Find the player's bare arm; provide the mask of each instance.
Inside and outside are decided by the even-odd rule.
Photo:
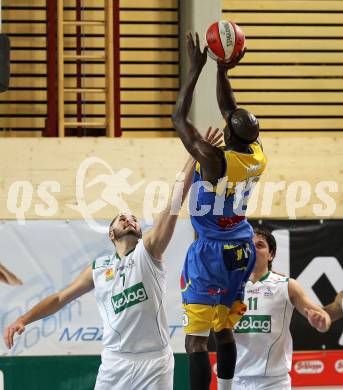
[[[231,112],[233,112],[237,107],[236,99],[235,98],[228,75],[228,70],[234,68],[239,62],[243,58],[246,49],[244,49],[237,57],[230,62],[226,63],[227,62],[217,61],[217,83],[216,87],[217,101],[221,112],[224,119],[227,120]]]
[[[184,185],[179,185],[175,192],[174,189],[177,184],[176,182],[172,191],[172,196],[169,200],[167,207],[159,216],[154,227],[144,235],[143,239],[144,245],[149,254],[157,260],[162,262],[162,256],[172,237],[178,217],[178,214],[172,216],[172,203],[174,198],[181,197],[181,203],[183,203],[191,184],[192,174],[193,173],[195,162],[191,156],[187,161],[182,171],[185,174]]]
[[[240,108],[239,110],[229,78],[228,73],[229,70],[237,66],[237,65],[245,55],[246,47],[230,62],[223,62],[219,60],[217,62],[217,84],[216,88],[218,105],[231,133],[235,129],[236,136],[238,135],[236,131],[240,129],[239,136],[245,140],[250,140],[250,142],[257,141],[263,150],[261,141],[258,136],[256,140],[257,133],[256,135],[256,127],[258,130],[258,121],[255,116]]]
[[[290,279],[288,286],[289,296],[291,301],[295,307],[301,314],[307,318],[310,325],[320,332],[324,332],[328,331],[331,325],[331,320],[327,312],[323,310],[320,306],[311,300],[306,294],[304,290],[300,285],[300,284],[293,279]]]
[[[204,179],[216,184],[217,180],[221,177],[222,157],[222,153],[219,149],[205,141],[199,132],[189,120],[188,115],[192,102],[193,92],[201,72],[207,60],[207,46],[202,53],[200,48],[199,37],[196,33],[194,42],[191,32],[186,35],[187,43],[187,49],[190,60],[190,70],[188,76],[181,89],[176,103],[172,117],[174,126],[187,150],[203,167]]]
[[[191,156],[187,161],[182,171],[184,175],[183,186],[181,182],[176,181],[170,198],[166,208],[159,216],[154,227],[144,235],[143,239],[145,247],[150,254],[157,260],[162,261],[162,256],[172,237],[178,217],[178,212],[181,210],[174,210],[173,205],[182,205],[187,195],[192,182],[192,176],[194,171],[195,161]],[[212,130],[210,126],[205,136],[205,140],[212,145],[219,145],[222,141],[222,133],[217,129]]]
[[[0,263],[0,282],[2,282],[13,286],[22,285],[23,283],[15,274],[8,270],[5,266]]]
[[[89,266],[76,278],[74,282],[60,292],[51,295],[46,298],[36,305],[29,311],[19,318],[6,328],[3,335],[6,346],[9,348],[13,348],[13,338],[16,333],[20,335],[24,332],[26,325],[55,313],[68,303],[86,293],[92,290],[94,286],[91,267]]]
[[[324,309],[329,315],[331,319],[332,322],[336,321],[342,318],[343,318],[343,309],[342,305],[343,297],[343,290],[336,295],[336,296],[334,301],[328,305],[325,306]]]

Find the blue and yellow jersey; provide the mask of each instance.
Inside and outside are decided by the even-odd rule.
[[[245,218],[247,203],[255,183],[258,181],[266,166],[266,158],[260,145],[257,141],[249,145],[249,151],[244,153],[239,152],[223,148],[224,163],[223,172],[223,176],[216,186],[202,180],[200,163],[197,162],[195,169],[189,207],[192,224],[200,238],[207,238],[217,240],[229,241],[234,240],[243,240],[251,238],[253,234],[252,228]]]

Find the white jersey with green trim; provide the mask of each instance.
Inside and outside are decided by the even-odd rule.
[[[245,302],[248,308],[247,312],[236,326],[234,332],[237,348],[237,360],[235,372],[235,376],[277,376],[288,373],[291,369],[292,355],[292,339],[289,328],[290,323],[293,311],[293,306],[290,300],[288,292],[288,278],[269,271],[265,276],[255,283],[248,281],[245,288]]]
[[[152,258],[146,250],[141,239],[135,249],[122,258],[115,254],[98,258],[93,263],[93,277],[95,288],[95,295],[97,303],[103,322],[103,344],[112,351],[124,353],[147,353],[164,350],[169,344],[169,334],[164,302],[166,287],[166,271],[163,263],[159,263]]]

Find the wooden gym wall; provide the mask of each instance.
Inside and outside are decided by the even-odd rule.
[[[341,56],[343,31],[339,23],[343,10],[341,1],[291,1],[285,0],[223,1],[223,9],[231,11],[225,17],[235,20],[242,25],[247,35],[250,50],[243,62],[233,73],[233,82],[239,101],[261,118],[262,129],[271,131],[262,135],[269,164],[261,182],[285,182],[287,187],[296,180],[306,180],[312,188],[311,198],[306,206],[299,208],[297,218],[319,218],[313,212],[313,203],[317,199],[315,191],[317,183],[332,180],[338,185],[332,194],[336,205],[332,218],[343,218],[343,173],[342,169],[343,133],[327,130],[342,130],[342,65],[334,62],[336,56]],[[126,167],[132,170],[132,184],[144,178],[147,183],[153,180],[164,180],[172,184],[185,156],[184,149],[177,138],[153,139],[119,139],[114,143],[109,139],[64,139],[3,139],[0,144],[2,163],[0,169],[0,218],[11,219],[16,216],[8,210],[8,196],[11,186],[18,180],[29,181],[33,187],[32,199],[25,217],[33,219],[43,218],[35,212],[35,205],[43,203],[37,192],[41,183],[52,180],[60,183],[60,191],[54,192],[58,205],[57,213],[46,218],[82,218],[67,205],[75,205],[75,177],[82,160],[93,156],[103,158],[115,172]],[[134,9],[138,2],[121,0],[123,22],[121,26],[122,62],[121,66],[122,108],[124,135],[143,132],[132,132],[136,128],[167,129],[161,134],[168,134],[170,115],[178,87],[178,61],[173,59],[178,51],[177,0],[140,0],[139,5],[146,11]],[[8,32],[12,40],[11,91],[0,95],[0,129],[19,130],[24,133],[41,135],[46,115],[46,73],[45,0],[36,0],[30,5],[28,0],[5,1],[4,6],[4,32]],[[285,204],[286,191],[278,191],[269,217],[288,218],[288,213]],[[144,190],[132,196],[132,211],[141,217],[141,206],[144,199]],[[111,218],[113,210],[107,205],[94,214],[94,218]],[[103,115],[102,103],[87,106],[88,114]],[[154,52],[172,56],[153,63],[145,63]],[[102,186],[91,188],[88,202],[100,197]],[[87,45],[96,47],[99,36],[91,36],[87,38]],[[310,4],[312,9],[298,17],[299,7]],[[101,83],[101,78],[90,73],[88,83]],[[169,22],[154,22],[160,13],[169,18]],[[336,20],[337,26],[321,26],[318,18],[322,18],[322,24],[329,24],[328,19]],[[300,53],[293,50],[295,43],[308,51]],[[93,169],[92,174],[103,173],[102,166]],[[74,37],[67,37],[68,44],[73,49]],[[284,21],[304,26],[283,26]],[[137,15],[144,15],[144,24],[137,20]],[[280,12],[280,6],[287,7],[289,12]],[[135,50],[142,47],[144,41],[148,50]],[[271,132],[275,129],[288,131],[280,133]],[[100,67],[93,69],[101,77]],[[313,38],[313,30],[318,32],[318,38]],[[255,217],[264,216],[258,209]],[[71,102],[67,109],[73,114]],[[75,71],[70,67],[70,76]],[[306,130],[321,130],[315,133]]]
[[[232,72],[233,84],[238,102],[259,117],[262,130],[303,131],[343,131],[343,1],[312,0],[222,0],[222,14],[224,19],[231,20],[240,25],[246,34],[248,50],[241,64]]]
[[[120,4],[121,88],[121,125],[124,136],[136,135],[149,130],[149,136],[169,136],[173,134],[170,116],[179,86],[178,19],[178,0],[121,0]],[[47,76],[46,27],[47,15],[46,10],[47,0],[19,0],[13,1],[3,0],[3,32],[10,36],[12,49],[11,54],[11,71],[10,90],[0,95],[0,135],[18,135],[18,131],[30,135],[40,136],[44,128],[47,114]],[[83,31],[82,41],[83,53],[92,55],[104,49],[104,29],[100,26],[87,26]],[[82,65],[83,79],[83,87],[103,87],[105,82],[104,75],[105,69],[102,63],[89,61]],[[100,119],[105,116],[104,94],[85,94],[82,108],[85,118]],[[87,20],[104,20],[104,0],[82,0],[82,19]],[[66,26],[65,51],[76,52],[76,27]],[[76,66],[74,61],[65,64],[66,78],[66,87],[75,87]],[[75,94],[66,94],[66,116],[75,119],[76,113]],[[65,19],[75,20],[75,0],[64,1],[65,11]]]
[[[14,209],[24,209],[26,219],[82,219],[82,214],[74,209],[80,200],[77,191],[81,190],[84,194],[84,200],[88,206],[97,200],[99,207],[93,204],[92,218],[109,219],[118,211],[106,201],[101,205],[103,191],[111,189],[109,180],[113,177],[112,186],[118,185],[118,178],[112,176],[125,168],[131,170],[122,172],[131,186],[143,180],[143,184],[132,194],[122,195],[134,214],[142,219],[144,203],[151,191],[147,191],[148,185],[157,181],[168,182],[170,191],[177,173],[181,170],[187,156],[185,149],[178,138],[116,138],[118,139],[85,137],[78,139],[68,137],[64,139],[46,138],[22,139],[24,138],[3,138],[0,143],[0,152],[2,164],[0,164],[0,219],[16,219]],[[267,218],[294,218],[292,206],[296,202],[295,218],[343,218],[343,132],[324,132],[320,133],[300,132],[284,133],[265,133],[262,138],[264,147],[268,160],[267,168],[260,181],[260,190],[253,193],[257,195],[257,207],[253,216]],[[46,192],[51,204],[51,197],[56,198],[56,209],[51,213],[37,214],[37,206],[42,210],[47,209]],[[86,162],[93,162],[86,171],[84,183],[77,184],[77,175]],[[86,187],[97,175],[102,181]],[[324,214],[317,213],[318,205],[324,209]],[[154,205],[158,204],[156,195]],[[155,195],[159,191],[155,186]]]
[[[342,110],[343,70],[342,64],[343,38],[342,22],[343,6],[342,1],[320,0],[248,0],[242,1],[222,0],[223,18],[232,19],[242,26],[247,36],[249,50],[241,65],[232,72],[233,82],[238,101],[260,118],[262,130],[308,131],[343,130]],[[125,135],[136,135],[145,130],[149,130],[150,135],[173,135],[170,115],[179,85],[178,34],[178,0],[121,0],[121,83],[122,117],[121,124]],[[10,91],[0,95],[0,130],[19,130],[30,135],[40,135],[45,126],[46,112],[46,0],[17,0],[13,2],[5,0],[3,4],[3,32],[8,33],[12,41]],[[104,66],[100,64],[84,64],[84,86],[101,86],[104,82]],[[87,118],[101,118],[104,114],[103,95],[86,95],[83,111]],[[104,40],[99,27],[88,27],[83,39],[84,49],[88,52],[95,52],[102,49]],[[104,0],[84,0],[84,18],[100,19]],[[75,50],[75,28],[69,27],[69,32],[65,42],[69,51]],[[74,86],[75,64],[66,64],[67,85]],[[68,96],[67,113],[71,117],[75,116],[75,95]],[[66,4],[66,19],[75,17],[75,0]],[[5,131],[1,131],[0,135],[12,135]]]

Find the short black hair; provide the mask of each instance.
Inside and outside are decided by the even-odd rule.
[[[237,108],[228,115],[227,121],[228,125],[233,136],[241,143],[246,144],[250,144],[256,141],[259,135],[259,123],[256,117],[251,113],[246,110],[241,108]]]
[[[263,237],[266,241],[268,245],[269,252],[272,254],[273,258],[275,257],[277,248],[277,244],[275,238],[271,232],[267,229],[262,227],[255,227],[254,229],[254,233]],[[271,260],[268,264],[268,269],[271,270],[272,266],[272,262]]]

